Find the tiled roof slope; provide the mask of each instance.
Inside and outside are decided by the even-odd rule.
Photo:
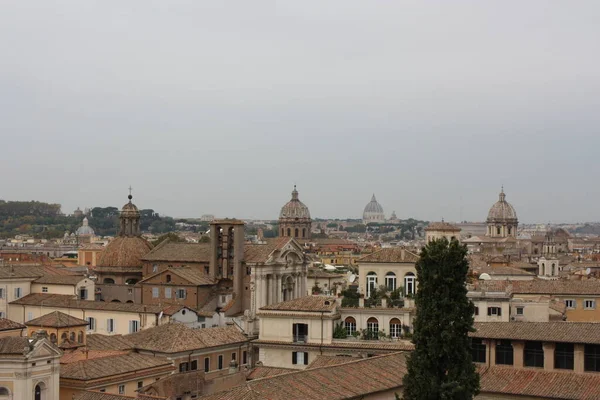
[[[480,375],[481,393],[486,394],[499,394],[517,397],[527,396],[530,398],[572,400],[600,400],[600,375],[568,372],[547,371],[536,369],[518,369],[510,367],[495,366],[480,368]]]
[[[17,354],[22,355],[25,348],[30,346],[30,339],[26,337],[5,337],[0,339],[0,355]]]
[[[324,312],[328,312],[334,310],[336,306],[336,300],[334,297],[322,296],[306,296],[266,306],[260,308],[260,310],[277,311]]]
[[[307,369],[311,369],[329,366],[339,365],[358,360],[354,357],[348,356],[327,356],[319,355],[315,360],[308,365]]]
[[[122,355],[84,360],[62,365],[60,372],[61,379],[89,380],[118,375],[136,371],[164,366],[172,366],[171,361],[164,358],[144,355],[132,353]]]
[[[552,294],[556,295],[567,294],[578,294],[583,295],[588,294],[600,295],[600,280],[567,280],[563,279],[557,280],[548,280],[537,279],[529,281],[515,281],[511,282],[512,286],[512,293],[521,294]]]
[[[145,261],[178,261],[185,262],[210,263],[211,248],[210,244],[188,243],[165,242],[157,246],[142,258]]]
[[[52,312],[26,322],[26,325],[31,326],[36,326],[58,328],[80,326],[84,326],[89,325],[87,321],[71,316],[59,311]]]
[[[44,284],[72,285],[75,285],[85,279],[87,278],[82,275],[78,275],[72,274],[74,275],[45,275],[39,278],[34,281],[35,283]]]
[[[103,302],[98,301],[80,300],[74,298],[74,295],[66,295],[42,293],[30,294],[12,302],[9,304],[42,306],[49,307],[87,309],[130,312],[145,312],[159,314],[164,307],[156,305],[148,305],[129,303]]]
[[[113,335],[91,334],[86,335],[86,347],[90,350],[97,350],[101,351],[106,350],[132,350],[134,347],[133,343],[126,337],[122,335]]]
[[[135,349],[167,353],[174,353],[238,343],[242,343],[248,340],[237,327],[233,326],[196,329],[190,328],[181,323],[170,323],[147,329],[125,336],[125,338],[134,343]]]
[[[407,373],[405,354],[401,353],[388,354],[350,362],[345,364],[304,370],[265,378],[252,380],[243,385],[224,391],[201,397],[199,399],[212,400],[257,399],[284,400],[303,400],[307,399],[320,400],[332,400],[358,398],[374,393],[401,388],[403,376]]]
[[[128,396],[115,394],[96,391],[79,391],[73,396],[73,400],[120,400],[143,399],[148,399],[151,397],[147,396],[138,395],[138,397]],[[152,396],[152,399],[167,399],[165,398]]]
[[[106,357],[108,357],[125,354],[129,351],[120,351],[116,350],[112,351],[108,350],[107,351],[91,350],[83,350],[79,348],[73,351],[69,351],[64,353],[60,360],[60,364],[67,364],[84,360]]]
[[[600,344],[600,323],[582,322],[476,322],[474,325],[476,332],[469,333],[471,337],[481,338],[519,340],[554,342],[580,343],[591,344]]]
[[[25,325],[19,323],[6,318],[0,318],[0,331],[4,331],[22,329],[26,328]]]
[[[379,250],[360,258],[357,262],[362,263],[413,263],[418,262],[419,256],[401,247],[392,247],[388,248],[383,248]]]
[[[160,272],[154,274],[140,281],[140,283],[146,283],[158,276],[168,272],[172,273],[179,276],[193,285],[200,286],[208,285],[212,285],[217,284],[215,280],[203,272],[196,268],[184,267],[173,267]]]
[[[280,237],[274,238],[267,239],[265,244],[246,244],[244,247],[244,261],[247,263],[264,263],[268,261],[271,254],[276,250],[282,249],[288,242],[293,239],[287,237]]]
[[[275,376],[283,374],[298,371],[295,369],[259,366],[251,370],[251,371],[246,377],[246,379],[250,380],[262,378]]]

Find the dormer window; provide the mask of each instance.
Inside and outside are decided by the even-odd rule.
[[[168,282],[166,283],[171,282],[171,275],[167,274],[169,275],[166,275],[166,282]]]

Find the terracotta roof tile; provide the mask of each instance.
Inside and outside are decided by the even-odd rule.
[[[322,399],[333,400],[355,398],[361,398],[369,394],[400,388],[402,384],[402,379],[406,372],[406,362],[404,353],[395,353],[390,355],[378,356],[349,362],[344,364],[311,369],[248,381],[245,385],[239,386],[229,390],[201,397],[206,400],[262,399],[281,400],[311,399],[318,400]]]
[[[30,338],[24,337],[4,337],[0,339],[0,354],[6,355],[7,354],[18,354],[22,355],[25,348],[30,346]]]
[[[60,360],[60,364],[67,364],[84,360],[89,359],[108,357],[125,354],[129,351],[117,350],[88,350],[79,348],[79,349],[72,351],[65,351],[63,355]]]
[[[429,224],[425,229],[425,231],[447,231],[458,232],[462,229],[454,225],[443,221],[441,222],[434,222]]]
[[[26,322],[26,326],[37,326],[44,327],[61,328],[66,327],[85,326],[89,325],[87,321],[71,316],[59,311],[55,311],[39,317]]]
[[[136,399],[136,397],[115,394],[96,391],[79,391],[73,396],[73,400],[127,400]]]
[[[392,247],[388,248],[384,248],[362,257],[358,259],[358,263],[415,263],[419,260],[419,256],[413,253],[402,247]]]
[[[135,349],[160,352],[165,353],[175,353],[179,352],[247,342],[248,340],[237,327],[233,326],[196,329],[191,328],[181,323],[171,323],[147,329],[125,336],[126,339],[134,343]]]
[[[493,367],[485,367],[480,369],[480,381],[482,394],[501,394],[511,396],[529,396],[528,398],[572,400],[600,400],[600,375],[569,372],[547,371],[535,369],[520,369],[509,367],[495,366]]]
[[[6,318],[0,318],[0,331],[4,331],[22,329],[26,328],[26,326],[17,322],[11,320]]]
[[[119,236],[112,240],[100,254],[98,266],[117,267],[141,267],[142,263],[142,258],[151,251],[152,246],[149,242],[142,238],[137,236],[133,237]]]
[[[30,294],[12,302],[10,304],[42,306],[48,307],[67,308],[88,309],[130,312],[144,312],[158,314],[165,308],[157,305],[148,305],[129,303],[103,302],[98,301],[82,300],[76,299],[74,295],[66,295],[42,293]]]
[[[164,358],[144,355],[136,353],[128,353],[126,354],[84,360],[62,365],[60,372],[61,379],[89,380],[118,375],[136,371],[139,373],[140,370],[162,367],[172,366],[171,361]]]
[[[275,376],[283,374],[298,371],[295,369],[260,366],[253,368],[250,372],[246,377],[249,380]]]
[[[134,348],[134,344],[126,337],[122,335],[113,335],[91,334],[86,335],[86,344],[88,349],[91,350],[105,351],[108,350],[131,350]]]
[[[145,261],[176,261],[183,262],[206,263],[210,263],[211,249],[210,244],[189,243],[169,242],[165,241],[151,251],[142,258]]]
[[[336,300],[334,297],[322,296],[305,296],[299,298],[274,304],[266,306],[260,308],[260,310],[271,311],[294,311],[317,312],[328,312],[333,311],[336,307]]]
[[[356,361],[356,358],[351,356],[327,356],[319,355],[315,360],[308,365],[307,369],[311,369],[329,366],[344,364],[352,361]]]
[[[34,281],[35,283],[44,284],[53,284],[72,285],[74,286],[85,279],[88,279],[83,275],[78,275],[72,274],[74,275],[46,275],[39,278]]]
[[[476,322],[474,325],[476,332],[469,333],[471,337],[495,339],[525,340],[530,341],[562,342],[573,343],[600,344],[600,323],[586,322]]]
[[[275,238],[267,239],[265,244],[246,244],[244,247],[244,261],[247,263],[266,263],[269,259],[272,253],[276,250],[282,249],[285,245],[294,239],[287,237],[279,237]]]

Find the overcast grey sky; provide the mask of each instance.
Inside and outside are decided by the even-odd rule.
[[[313,217],[359,217],[374,191],[389,216],[394,209],[400,218],[484,220],[503,183],[508,197],[523,222],[600,220],[599,150],[600,140],[600,1],[587,1],[296,1],[106,1],[10,1],[0,3],[0,116],[2,180],[0,198],[11,200],[38,200],[61,203],[66,213],[77,207],[123,205],[131,183],[136,204],[172,216],[198,216],[204,213],[243,218],[276,218],[295,182]]]

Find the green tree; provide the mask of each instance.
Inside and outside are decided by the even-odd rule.
[[[413,342],[416,350],[408,358],[408,372],[403,379],[404,399],[425,400],[450,399],[455,400],[472,399],[479,391],[479,376],[472,361],[471,350],[468,333],[474,330],[473,323],[474,306],[467,297],[465,282],[468,270],[467,252],[466,247],[454,240],[450,243],[445,238],[431,242],[423,249],[416,265],[418,284],[415,300],[417,312],[414,324]]]

